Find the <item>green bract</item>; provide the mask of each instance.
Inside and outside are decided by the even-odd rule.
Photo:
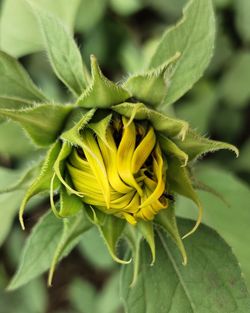
[[[206,153],[221,149],[230,149],[238,155],[238,149],[229,144],[211,140],[201,136],[189,127],[187,122],[164,113],[166,106],[171,104],[183,95],[200,78],[212,55],[214,36],[214,21],[211,1],[191,0],[184,11],[184,17],[175,28],[170,28],[164,35],[153,57],[147,70],[130,76],[120,84],[114,83],[104,76],[95,57],[91,55],[91,75],[82,60],[78,48],[65,27],[58,19],[31,4],[33,10],[40,24],[48,56],[56,75],[68,88],[74,98],[70,104],[56,104],[46,98],[40,90],[35,86],[19,63],[5,53],[0,53],[0,71],[5,75],[0,77],[0,116],[20,123],[36,145],[44,147],[48,150],[44,161],[38,165],[40,173],[31,183],[22,202],[20,210],[20,221],[24,229],[23,213],[27,202],[34,196],[42,192],[50,193],[51,208],[57,217],[65,219],[65,231],[67,235],[63,236],[53,259],[49,281],[51,283],[53,271],[57,261],[63,256],[67,245],[80,234],[87,230],[93,224],[97,226],[113,259],[121,263],[127,263],[131,261],[117,254],[116,247],[120,238],[126,238],[131,247],[135,264],[133,282],[137,279],[140,241],[145,238],[151,250],[153,264],[157,256],[154,239],[154,228],[163,228],[172,238],[181,252],[184,265],[187,261],[186,252],[176,223],[174,207],[176,195],[182,195],[192,200],[199,210],[197,222],[184,237],[194,232],[201,220],[202,206],[194,188],[191,173],[192,163]],[[174,41],[175,36],[184,40]],[[59,195],[56,202],[53,195]]]

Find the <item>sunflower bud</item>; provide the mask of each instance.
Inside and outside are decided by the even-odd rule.
[[[166,190],[166,170],[167,166],[153,128],[147,121],[129,121],[126,117],[115,114],[106,130],[106,142],[92,131],[92,129],[86,128],[82,134],[82,148],[74,147],[67,161],[67,169],[69,173],[73,184],[76,190],[83,195],[82,201],[97,208],[107,214],[112,214],[118,217],[125,219],[131,224],[136,224],[139,219],[150,221],[161,210],[167,208],[168,204],[168,200],[164,194]]]

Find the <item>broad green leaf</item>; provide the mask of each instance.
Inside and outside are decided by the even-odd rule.
[[[121,302],[119,294],[119,273],[115,272],[108,280],[103,287],[101,291],[97,292],[93,285],[84,280],[79,279],[75,279],[71,285],[69,291],[70,301],[72,305],[78,312],[85,313],[115,313],[120,312],[121,306]]]
[[[214,14],[211,0],[190,0],[184,10],[182,19],[176,26],[169,28],[163,36],[156,51],[151,60],[150,69],[156,68],[162,65],[177,52],[182,53],[176,64],[175,68],[172,74],[171,85],[166,96],[164,103],[165,105],[169,105],[177,100],[190,89],[197,80],[201,77],[209,62],[212,56],[214,44],[215,32],[215,27]]]
[[[104,242],[99,233],[96,227],[93,227],[87,232],[86,233],[82,239],[79,244],[79,247],[80,251],[84,257],[88,259],[88,261],[96,267],[102,269],[109,269],[113,267],[115,263],[108,252],[107,248],[105,246]],[[95,252],[98,251],[98,253]]]
[[[164,64],[158,68],[141,74],[132,75],[123,85],[126,89],[130,91],[131,95],[137,99],[137,100],[152,106],[159,106],[165,98],[170,84],[169,76],[170,76],[169,72],[171,72],[169,68],[173,63],[177,61],[181,54],[177,53]]]
[[[232,0],[235,11],[236,19],[236,26],[239,33],[241,37],[244,41],[249,43],[250,39],[249,18],[250,20],[250,2],[247,0],[236,0],[238,1],[233,1]]]
[[[0,45],[1,49],[17,57],[43,50],[43,43],[38,24],[25,0],[5,0],[2,6],[1,11],[0,36]],[[59,0],[55,1],[47,0],[32,0],[37,6],[50,12],[62,20],[65,25],[71,30],[73,29],[75,17],[79,6],[80,0],[71,0],[70,7],[68,4],[68,0]]]
[[[120,296],[119,291],[119,286],[120,276],[118,271],[118,273],[116,272],[109,278],[105,285],[103,289],[99,295],[98,295],[96,311],[93,313],[113,313],[122,312],[121,309],[122,305]]]
[[[224,149],[229,150],[234,152],[237,158],[239,154],[239,150],[234,146],[230,144],[218,141],[211,140],[205,137],[201,136],[193,130],[189,129],[185,138],[183,141],[178,139],[173,140],[179,148],[189,156],[190,161],[198,158],[210,152],[214,152],[218,150]]]
[[[227,104],[233,107],[240,108],[244,107],[248,105],[248,101],[250,98],[249,79],[250,81],[250,52],[246,51],[242,51],[237,54],[235,54],[227,70],[225,71],[219,86],[219,89],[221,97]]]
[[[85,0],[81,0],[76,19],[76,23],[75,25],[76,31],[81,32],[87,32],[94,28],[102,18],[104,14],[107,7],[108,1],[106,0],[91,0],[93,1]]]
[[[76,44],[63,23],[55,16],[41,9],[37,6],[32,4],[32,1],[28,0],[39,22],[44,41],[45,47],[51,64],[55,73],[58,77],[70,90],[75,96],[79,96],[87,85],[89,80],[87,68],[83,63],[80,52],[78,49]]]
[[[51,275],[55,265],[61,259],[69,254],[69,253],[75,246],[78,243],[83,232],[91,226],[85,215],[82,211],[78,216],[66,220],[65,225],[63,225],[62,219],[57,219],[52,212],[48,212],[43,216],[35,226],[25,244],[25,245],[18,269],[11,281],[8,287],[8,290],[14,290],[24,285],[47,270],[51,267],[51,273],[49,279],[51,283]]]
[[[204,206],[203,220],[204,222],[218,231],[221,236],[223,236],[232,247],[242,267],[243,272],[246,276],[248,286],[250,286],[250,275],[249,262],[250,254],[248,237],[250,216],[249,206],[250,198],[249,186],[235,176],[228,172],[215,166],[210,165],[205,167],[198,168],[196,175],[202,182],[214,189],[225,199],[228,204],[226,204],[212,194],[198,190],[199,196]],[[196,218],[191,208],[192,204],[182,197],[177,203],[176,213],[179,215],[191,218]]]
[[[10,119],[20,124],[25,130],[29,135],[36,145],[40,146],[47,146],[53,143],[62,130],[65,122],[69,114],[73,107],[70,105],[65,106],[52,104],[41,104],[30,108],[15,110],[4,109],[0,109],[0,116]]]
[[[48,285],[51,286],[55,269],[57,264],[62,257],[73,249],[76,244],[80,241],[81,235],[87,231],[92,225],[83,211],[73,217],[63,219],[63,231],[59,242],[54,253],[50,268],[48,279]]]
[[[199,133],[204,134],[208,132],[209,128],[210,121],[218,100],[218,96],[216,90],[216,86],[213,84],[203,80],[196,85],[190,93],[190,98],[187,100],[180,101],[181,103],[176,106],[176,116],[184,120],[188,121],[191,127],[199,131]]]
[[[26,189],[30,184],[32,180],[36,177],[39,172],[39,165],[37,164],[31,167],[25,168],[24,169],[20,171],[16,170],[9,171],[11,176],[12,176],[11,172],[13,173],[13,177],[17,175],[16,179],[14,180],[12,184],[6,184],[6,179],[4,179],[5,184],[4,187],[0,187],[0,194],[8,193],[14,191]],[[8,172],[7,168],[6,171],[7,172]]]
[[[12,312],[19,313],[43,313],[47,310],[48,300],[48,296],[47,292],[46,287],[42,279],[36,279],[22,288],[16,291],[9,293],[5,292],[4,290],[0,290],[0,301],[1,305],[0,312],[3,313],[7,312],[12,313]]]
[[[196,233],[184,242],[189,258],[188,265],[184,267],[181,262],[176,245],[165,235],[160,232],[156,239],[156,249],[157,253],[155,265],[150,267],[150,253],[145,245],[141,248],[141,269],[138,277],[138,281],[134,288],[129,288],[132,272],[132,267],[128,265],[123,267],[123,271],[121,279],[121,290],[127,312],[132,313],[170,313],[174,312],[197,313],[226,313],[230,312],[239,313],[247,312],[250,305],[250,297],[245,284],[242,278],[238,263],[229,246],[212,230],[207,227],[202,225]],[[191,226],[191,222],[187,220],[179,220],[178,223],[182,233],[186,233]]]
[[[88,280],[83,280],[79,278],[75,278],[69,287],[69,296],[70,302],[73,308],[77,310],[77,312],[84,313],[97,313],[95,309],[96,305],[97,292],[92,284],[87,281]]]
[[[112,107],[112,110],[131,119],[145,120],[149,120],[153,125],[154,129],[164,134],[169,137],[174,137],[176,136],[181,138],[181,139],[185,138],[186,134],[188,130],[188,123],[184,121],[169,117],[158,112],[150,109],[146,107],[143,103],[132,103],[126,102]]]
[[[38,88],[34,84],[30,78],[28,74],[18,61],[9,55],[1,51],[0,52],[0,108],[14,109],[17,108],[31,107],[36,102],[45,102],[46,98]]]
[[[49,150],[41,167],[40,173],[36,178],[32,184],[30,186],[26,192],[21,204],[19,212],[19,218],[21,225],[23,229],[25,228],[23,220],[23,213],[25,208],[27,204],[30,199],[31,198],[39,193],[46,191],[49,191],[50,189],[51,180],[53,176],[53,167],[57,157],[60,151],[61,146],[60,142],[56,142]]]
[[[42,217],[33,229],[25,245],[22,256],[20,261],[18,270],[8,286],[8,290],[13,290],[18,288],[24,285],[33,279],[41,274],[49,268],[51,262],[56,248],[59,242],[63,229],[63,225],[62,221],[56,218],[52,212],[50,212]]]
[[[89,86],[83,93],[80,97],[77,102],[78,105],[85,108],[109,108],[113,105],[123,102],[131,97],[128,91],[119,86],[106,78],[102,73],[97,62],[96,58],[92,54],[91,58],[91,62],[92,82]]]
[[[7,121],[9,122],[0,124],[0,152],[2,156],[11,157],[22,158],[30,156],[32,153],[33,157],[38,149],[33,145],[31,141],[22,130],[20,126],[16,123],[12,121]]]

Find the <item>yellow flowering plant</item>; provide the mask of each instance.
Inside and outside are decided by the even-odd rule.
[[[91,74],[83,62],[78,49],[71,36],[60,21],[35,5],[30,3],[41,28],[48,57],[55,73],[72,94],[72,102],[67,104],[52,103],[32,82],[23,68],[15,59],[0,51],[0,71],[14,78],[14,85],[6,84],[1,90],[0,115],[3,119],[10,119],[19,123],[30,137],[35,145],[46,148],[46,156],[39,164],[31,168],[12,189],[29,185],[20,208],[19,218],[23,229],[25,228],[24,210],[29,200],[39,193],[49,193],[51,208],[56,218],[62,219],[65,225],[63,235],[52,260],[49,279],[51,285],[54,270],[58,261],[77,243],[76,239],[94,225],[98,228],[113,259],[122,264],[130,263],[131,259],[117,249],[118,243],[122,238],[126,239],[131,250],[134,267],[132,284],[136,284],[140,263],[140,252],[141,242],[145,239],[150,247],[153,265],[158,256],[155,241],[156,233],[164,230],[173,240],[181,253],[183,264],[187,264],[187,254],[182,240],[193,233],[201,222],[203,208],[195,189],[197,185],[192,172],[192,168],[195,162],[207,153],[222,149],[232,150],[238,156],[238,149],[230,144],[209,139],[190,128],[188,122],[176,118],[169,109],[169,105],[178,100],[200,78],[212,55],[214,36],[214,19],[211,1],[205,0],[204,16],[200,15],[203,0],[190,0],[184,11],[184,17],[178,25],[166,31],[146,69],[140,73],[133,74],[119,83],[112,82],[102,73],[95,56],[91,55]],[[191,199],[198,210],[197,222],[182,237],[179,232],[175,214],[175,200],[178,194]],[[198,26],[189,36],[187,32],[195,21]],[[74,226],[70,229],[72,220]],[[190,44],[184,43],[189,39]]]

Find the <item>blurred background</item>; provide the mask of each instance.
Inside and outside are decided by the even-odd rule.
[[[217,198],[202,191],[200,193],[204,207],[204,222],[217,230],[232,247],[240,263],[248,285],[250,287],[250,250],[249,246],[250,206],[249,186],[250,178],[250,139],[249,135],[250,113],[250,0],[213,0],[216,12],[217,36],[214,56],[207,71],[194,88],[176,103],[171,110],[173,114],[187,121],[202,134],[217,140],[227,141],[237,146],[240,150],[240,156],[237,160],[230,152],[219,152],[213,155],[208,155],[195,169],[200,180],[207,183],[216,190],[227,200],[227,204]],[[27,231],[22,233],[16,216],[23,191],[12,193],[0,194],[0,313],[115,313],[122,312],[118,290],[119,282],[119,268],[110,258],[101,239],[95,230],[91,230],[85,235],[77,248],[60,265],[55,275],[53,288],[46,288],[46,275],[33,281],[19,290],[7,294],[4,290],[17,267],[25,239],[38,219],[49,207],[47,198],[41,197],[32,202],[29,207],[26,221]],[[40,5],[60,17],[68,28],[72,31],[86,63],[89,65],[89,55],[95,53],[106,76],[117,81],[121,81],[130,74],[144,69],[164,30],[179,19],[186,0],[56,0],[36,0]],[[42,50],[42,42],[37,23],[23,0],[0,0],[0,49],[18,58],[39,87],[56,102],[69,102],[71,97],[53,73],[46,56]],[[14,183],[24,167],[31,163],[45,152],[34,148],[19,126],[11,122],[2,122],[0,126],[0,187]],[[195,218],[196,214],[192,204],[183,198],[177,201],[177,213],[181,216]]]

